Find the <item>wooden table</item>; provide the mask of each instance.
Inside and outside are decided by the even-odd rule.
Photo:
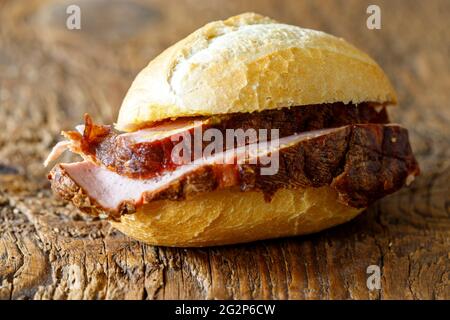
[[[184,1],[175,0],[135,1],[12,1],[0,1],[0,298],[7,299],[166,299],[170,298],[233,299],[450,299],[450,189],[450,127],[449,89],[450,1],[436,1]],[[114,121],[123,96],[137,72],[163,49],[207,22],[249,10],[269,15],[285,22],[322,30],[345,38],[372,55],[387,72],[399,94],[400,106],[389,111],[393,120],[409,128],[411,141],[423,172],[412,186],[378,202],[352,222],[315,235],[218,248],[188,249],[153,247],[135,241],[112,229],[107,222],[92,219],[80,213],[71,205],[53,198],[42,162],[63,129],[69,129],[81,121],[83,113],[88,112],[98,121],[109,123]],[[66,6],[74,3],[80,5],[82,14],[81,30],[66,30]],[[366,7],[373,3],[379,4],[382,14],[382,30],[366,29]],[[381,290],[369,290],[366,285],[368,265],[378,265],[382,271]],[[65,155],[63,160],[75,160],[75,156]]]

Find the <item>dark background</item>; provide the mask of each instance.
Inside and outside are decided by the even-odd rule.
[[[449,214],[450,192],[449,91],[450,1],[202,1],[195,0],[113,1],[102,0],[66,1],[0,1],[0,299],[133,298],[310,299],[450,299],[450,223]],[[211,20],[220,19],[246,11],[254,11],[291,24],[322,30],[344,38],[371,55],[386,71],[398,93],[400,105],[390,109],[391,119],[409,128],[412,145],[422,168],[422,174],[412,186],[378,202],[352,222],[315,235],[218,248],[196,249],[155,248],[135,241],[111,229],[106,222],[91,219],[81,214],[72,206],[53,197],[46,179],[47,169],[41,165],[53,144],[60,138],[59,132],[80,123],[85,112],[89,112],[97,122],[114,123],[120,103],[137,72],[162,50]],[[66,6],[77,3],[81,8],[81,30],[66,30]],[[368,291],[366,267],[373,264],[380,266],[382,274],[382,290]],[[366,26],[368,4],[381,6],[382,30],[369,30]]]

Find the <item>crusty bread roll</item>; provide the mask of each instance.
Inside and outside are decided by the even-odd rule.
[[[212,22],[201,28],[166,50],[152,61],[137,76],[123,101],[116,126],[119,130],[130,131],[143,124],[173,117],[219,114],[237,112],[252,112],[285,107],[337,102],[351,102],[355,104],[367,101],[390,104],[396,104],[396,95],[388,79],[380,67],[367,55],[343,40],[322,32],[279,23],[269,18],[252,13],[247,13],[221,21]]]
[[[269,18],[252,13],[247,13],[224,20],[209,23],[169,48],[151,62],[137,76],[123,101],[116,126],[119,130],[132,131],[146,123],[184,116],[209,115],[239,112],[254,112],[285,107],[340,102],[356,104],[369,101],[384,104],[397,104],[396,94],[382,69],[367,55],[343,40],[322,32],[279,23]],[[122,216],[120,222],[112,222],[113,226],[126,234],[149,244],[182,247],[219,245],[245,242],[263,239],[312,233],[350,220],[364,209],[350,207],[339,202],[335,191],[328,187],[291,190],[279,190],[270,203],[264,201],[262,193],[225,189],[198,195],[193,198],[182,201],[163,200],[150,203],[135,213]]]
[[[148,204],[136,213],[122,216],[120,222],[112,222],[113,226],[128,235],[138,240],[154,245],[185,247],[194,247],[218,245],[247,242],[264,239],[313,233],[346,222],[354,217],[363,210],[347,206],[337,201],[337,193],[329,187],[290,190],[284,189],[277,192],[270,203],[266,203],[261,192],[241,192],[237,190],[225,189],[198,195],[192,198],[181,201],[159,201]]]
[[[134,131],[154,122],[188,116],[248,113],[307,105],[320,108],[329,103],[357,105],[363,103],[379,112],[377,107],[397,103],[396,94],[382,69],[368,56],[343,40],[324,33],[279,23],[269,18],[252,13],[246,13],[226,20],[209,23],[162,53],[140,72],[128,92],[121,107],[116,128],[122,131]],[[188,247],[231,244],[278,237],[306,234],[322,230],[348,221],[366,208],[351,208],[332,185],[318,185],[312,182],[309,186],[322,186],[318,188],[300,188],[298,183],[294,188],[277,189],[270,202],[260,190],[243,192],[235,185],[197,193],[192,196],[180,197],[178,190],[170,197],[153,199],[128,206],[110,223],[127,235],[153,245]],[[384,177],[384,186],[365,189],[363,183],[355,188],[360,194],[393,193],[403,179],[409,180],[420,172],[410,150],[407,134],[396,144],[397,136],[393,136],[389,143],[383,143],[384,131],[377,127],[370,139],[377,147],[365,154],[366,158],[378,158],[370,152],[382,154],[378,149],[387,148],[399,159],[400,164],[392,165],[391,177]],[[81,208],[96,208],[96,199],[82,189],[73,177],[50,174],[54,190]],[[341,188],[351,188],[361,180],[372,181],[378,177],[352,168],[346,173],[335,171],[337,175],[352,175],[352,182],[342,182]],[[107,182],[124,180],[108,178],[115,173],[98,174],[98,179],[105,179],[98,184],[96,193],[111,196],[111,190],[119,190],[108,186]],[[374,163],[362,157],[354,161],[356,168],[364,161],[369,161],[368,167],[376,173],[378,167],[389,165],[389,159]],[[305,148],[306,152],[322,151],[326,143],[333,144],[332,140],[320,140],[313,150]],[[86,121],[88,130],[77,134],[81,141],[83,135],[89,138],[93,125]],[[290,172],[295,177],[298,162],[296,157]],[[311,160],[310,167],[321,171],[317,161]],[[332,160],[335,155],[331,152],[321,157]],[[177,181],[177,187],[193,187]],[[103,133],[104,127],[96,126],[98,132]],[[95,180],[83,179],[96,186]],[[115,183],[120,188],[128,185]]]

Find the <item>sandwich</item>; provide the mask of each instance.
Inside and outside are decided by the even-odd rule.
[[[48,175],[53,191],[86,213],[110,221],[114,227],[133,238],[153,245],[187,247],[195,247],[230,244],[312,233],[349,221],[376,201],[410,184],[419,173],[419,166],[413,154],[406,129],[389,121],[387,109],[397,104],[396,93],[384,72],[370,57],[342,39],[321,32],[281,23],[251,12],[206,25],[166,50],[147,65],[137,76],[125,97],[114,125],[96,124],[89,115],[85,115],[84,124],[62,133],[65,138],[54,147],[45,162],[46,166],[67,149],[83,157],[80,162],[56,164]]]

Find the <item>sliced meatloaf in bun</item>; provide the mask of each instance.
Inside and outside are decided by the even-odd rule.
[[[220,245],[316,232],[348,221],[379,199],[409,184],[420,171],[411,149],[407,129],[389,122],[387,108],[397,103],[396,94],[382,69],[367,55],[341,39],[321,32],[284,24],[253,13],[246,13],[226,20],[209,23],[163,52],[138,74],[123,102],[116,125],[96,124],[87,114],[76,130],[62,132],[66,139],[55,146],[46,161],[46,165],[56,159],[66,148],[84,158],[81,162],[56,164],[48,175],[53,191],[88,214],[108,219],[118,229],[132,237],[150,244],[182,247]]]

